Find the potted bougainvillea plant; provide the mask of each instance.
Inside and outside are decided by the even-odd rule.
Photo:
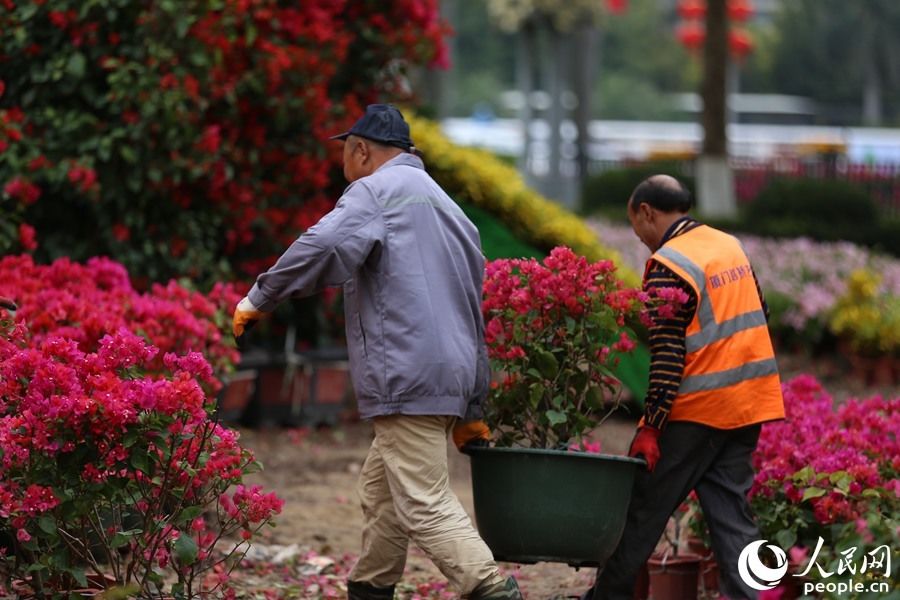
[[[219,386],[207,354],[219,368],[231,361],[232,351],[218,333],[217,314],[234,296],[221,290],[207,297],[172,283],[141,294],[133,290],[122,265],[101,258],[82,265],[62,259],[50,265],[37,265],[27,256],[0,258],[0,293],[19,305],[14,315],[0,307],[0,584],[18,598],[66,598],[95,589],[117,588],[121,598],[190,598],[221,591],[231,567],[246,549],[252,536],[281,510],[281,499],[243,483],[243,476],[260,467],[238,443],[237,434],[216,422],[213,397]]]
[[[466,447],[471,459],[476,519],[480,532],[499,560],[522,562],[555,561],[583,567],[602,563],[615,547],[622,530],[634,472],[644,464],[641,460],[586,451],[592,447],[583,436],[599,425],[618,403],[620,385],[612,370],[619,356],[634,349],[636,337],[633,327],[648,323],[650,305],[659,304],[662,310],[680,299],[675,296],[656,298],[622,285],[611,261],[591,262],[564,247],[557,247],[541,263],[533,259],[503,259],[490,262],[486,268],[483,305],[487,346],[495,381],[484,404],[485,420],[494,433],[494,447]]]

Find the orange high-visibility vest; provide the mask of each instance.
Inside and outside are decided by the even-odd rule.
[[[682,381],[669,416],[669,421],[692,421],[718,428],[729,429],[784,418],[784,406],[777,366],[764,312],[749,261],[739,241],[732,236],[707,226],[701,225],[667,241],[652,257],[673,271],[692,286],[698,298],[697,310],[686,332],[686,358]]]

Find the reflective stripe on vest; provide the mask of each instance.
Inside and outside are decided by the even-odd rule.
[[[745,380],[761,377],[778,373],[776,360],[772,358],[745,364],[735,368],[708,374],[688,376],[684,378],[679,389],[679,394],[686,394],[694,392],[714,390],[730,386]]]
[[[706,276],[702,269],[682,254],[669,247],[663,247],[656,251],[658,255],[670,260],[683,269],[692,279],[699,292],[698,319],[701,330],[686,337],[686,353],[692,353],[705,346],[733,335],[738,332],[767,324],[765,313],[761,310],[748,312],[718,324],[715,319],[709,296],[706,290]]]
[[[745,313],[719,323],[715,319],[709,295],[706,288],[706,276],[703,269],[679,252],[669,247],[664,246],[658,250],[656,254],[677,264],[692,280],[699,293],[697,317],[700,330],[685,337],[686,353],[692,353],[717,341],[730,337],[739,332],[768,324],[763,309]],[[751,379],[778,373],[777,364],[774,358],[744,364],[735,368],[712,373],[684,376],[678,394],[686,394],[723,388]]]

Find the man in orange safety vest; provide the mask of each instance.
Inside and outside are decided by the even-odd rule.
[[[691,491],[696,490],[711,536],[712,548],[720,569],[720,591],[730,600],[755,599],[758,593],[738,576],[738,558],[745,545],[761,538],[746,499],[754,478],[751,456],[756,447],[762,423],[784,418],[783,398],[773,347],[767,328],[767,308],[746,253],[737,239],[687,216],[693,199],[681,183],[667,175],[654,175],[637,186],[629,200],[627,212],[634,232],[652,252],[644,274],[644,291],[669,287],[680,288],[689,299],[672,315],[655,313],[650,331],[651,369],[644,413],[628,454],[646,458],[647,470],[636,476],[624,534],[611,558],[599,569],[595,585],[583,595],[583,600],[631,600],[641,568],[650,557],[671,516]]]

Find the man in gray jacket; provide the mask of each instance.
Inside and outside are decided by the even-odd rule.
[[[245,326],[290,297],[311,295],[329,286],[343,286],[350,369],[361,417],[373,420],[375,437],[360,474],[359,491],[364,517],[361,555],[349,577],[348,590],[350,599],[391,599],[404,570],[410,539],[421,548],[462,595],[474,599],[521,599],[515,580],[502,578],[490,552],[449,486],[446,439],[460,418],[471,421],[454,432],[458,445],[474,437],[485,437],[486,429],[478,419],[489,380],[481,307],[484,262],[477,229],[429,175],[414,152],[407,122],[393,105],[372,104],[348,132],[331,138],[344,140],[343,169],[349,184],[334,209],[295,241],[270,270],[260,275],[246,298],[238,304],[234,317],[235,336],[241,335]]]

